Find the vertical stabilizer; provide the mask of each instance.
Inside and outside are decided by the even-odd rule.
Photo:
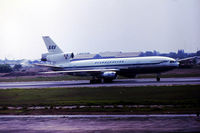
[[[53,41],[49,36],[43,36],[43,39],[46,45],[47,49],[49,53],[54,54],[63,53],[63,52]]]

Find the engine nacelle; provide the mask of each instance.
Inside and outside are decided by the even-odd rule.
[[[64,59],[69,59],[74,58],[74,54],[72,53],[66,53],[62,55],[66,58]]]
[[[72,53],[61,53],[57,54],[45,53],[47,54],[42,54],[41,62],[42,61],[47,61],[56,63],[63,62],[70,60],[72,58],[74,58],[74,54]]]
[[[108,79],[116,79],[117,75],[116,72],[110,71],[106,72],[105,71],[102,75],[103,78]]]
[[[44,53],[46,54],[42,54],[41,62],[42,61],[47,61],[47,56],[51,54],[48,53]]]

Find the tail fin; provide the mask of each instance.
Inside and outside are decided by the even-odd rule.
[[[55,54],[62,53],[64,52],[53,42],[53,40],[48,36],[43,36],[43,39],[45,43],[49,53]]]

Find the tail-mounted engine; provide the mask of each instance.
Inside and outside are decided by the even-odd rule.
[[[61,53],[57,54],[45,53],[46,54],[42,54],[41,62],[42,61],[47,61],[57,63],[69,61],[70,59],[74,58],[74,54],[72,53]]]
[[[69,59],[74,58],[74,54],[72,53],[69,53],[62,55],[66,58],[64,59]]]

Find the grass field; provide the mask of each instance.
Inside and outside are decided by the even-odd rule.
[[[33,89],[18,89],[0,90],[0,106],[43,106],[47,105],[51,106],[64,105],[119,105],[182,105],[195,106],[200,106],[200,85],[189,85],[187,86],[163,86],[155,87],[157,86],[134,87],[109,87],[87,88],[55,88]]]
[[[14,77],[10,77],[0,78],[0,82],[24,82],[28,81],[26,82],[31,81],[56,81],[71,80],[89,80],[89,77],[80,77],[76,76],[64,75],[60,75],[56,76],[58,75],[47,76],[43,75],[43,76],[41,75],[37,75],[39,76],[30,77],[32,76],[24,76]]]
[[[76,112],[83,112],[77,114],[83,114],[86,112],[98,112],[102,113],[113,112],[139,113],[143,112],[160,113],[164,112],[187,113],[192,113],[200,111],[200,85],[190,85],[186,86],[163,86],[155,87],[157,86],[134,87],[109,87],[87,88],[52,88],[30,89],[18,89],[0,90],[0,106],[3,107],[0,111],[0,114],[65,114],[70,112],[72,114]],[[75,105],[78,107],[81,105],[91,106],[92,105],[98,105],[102,108],[76,108],[71,110],[59,109],[54,109],[55,106],[67,106],[69,105]],[[127,108],[126,105],[172,105],[172,107],[156,108],[142,107],[144,108]],[[39,106],[48,107],[46,106],[52,107],[51,109],[37,110],[27,110],[28,107],[32,107],[34,106]],[[9,110],[8,107],[24,107],[20,110]],[[104,105],[114,105],[114,108],[105,108]],[[123,105],[123,108],[117,108],[116,104],[117,105]]]

